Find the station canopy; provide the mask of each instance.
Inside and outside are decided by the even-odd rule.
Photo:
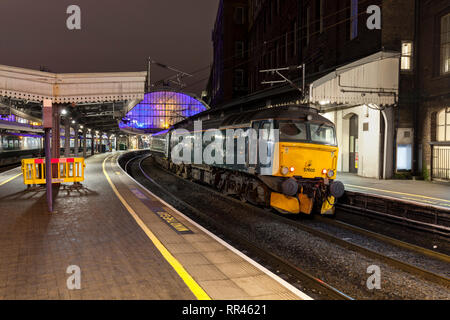
[[[209,109],[208,105],[194,96],[186,93],[168,90],[155,91],[145,94],[144,99],[128,112],[119,124],[121,130],[132,133],[155,133],[169,128],[173,125],[192,116]]]

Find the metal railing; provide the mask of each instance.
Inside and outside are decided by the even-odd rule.
[[[413,228],[448,237],[450,237],[450,209],[446,209],[431,205],[417,203],[413,203],[409,201],[375,194],[368,194],[350,191],[346,191],[345,195],[340,199],[337,208],[359,215],[372,217],[390,222],[396,223]]]
[[[437,179],[450,180],[450,145],[432,145],[432,155],[433,155],[432,159],[433,163],[432,170],[432,178]]]

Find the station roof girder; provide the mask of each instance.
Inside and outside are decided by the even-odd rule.
[[[0,65],[0,96],[37,102],[41,102],[45,99],[50,99],[54,104],[73,103],[88,103],[121,101],[142,100],[144,96],[147,72],[120,72],[98,73],[72,73],[62,74],[39,71],[29,69]]]

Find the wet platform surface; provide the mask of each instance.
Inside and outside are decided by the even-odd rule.
[[[95,155],[86,160],[86,179],[80,189],[70,185],[61,185],[54,205],[55,211],[50,214],[47,210],[45,190],[41,187],[27,189],[22,180],[19,168],[0,174],[0,299],[195,299],[200,298],[223,299],[294,299],[308,298],[299,291],[232,248],[214,238],[197,225],[159,201],[139,186],[120,169],[116,163],[119,153]],[[71,275],[67,273],[67,268],[74,265],[81,269],[81,290],[68,290],[67,280]]]
[[[401,200],[415,202],[426,205],[431,205],[448,209],[450,209],[450,184],[433,182],[409,180],[381,180],[361,177],[353,174],[345,173],[338,173],[338,180],[342,181],[345,184],[346,190],[362,193],[372,194],[397,198]]]

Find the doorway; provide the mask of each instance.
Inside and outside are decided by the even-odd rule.
[[[358,122],[358,115],[354,114],[350,119],[349,122],[349,140],[350,138],[349,145],[349,172],[357,174],[358,172],[358,168],[359,156],[358,152],[359,146],[358,140],[359,138],[358,131],[359,133]]]

